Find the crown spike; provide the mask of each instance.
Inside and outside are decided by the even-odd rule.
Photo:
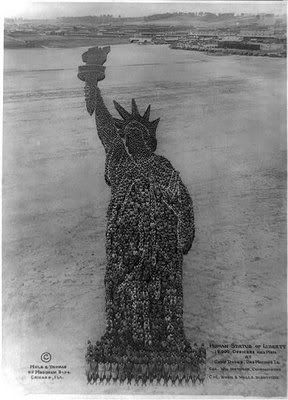
[[[133,97],[132,102],[132,115],[134,116],[138,116],[140,115],[138,109],[135,99]]]
[[[119,103],[114,100],[113,101],[114,105],[116,109],[120,115],[123,119],[124,120],[126,120],[130,118],[131,116],[131,114],[122,107]]]
[[[157,119],[153,121],[152,120],[150,124],[150,128],[152,131],[156,131],[158,125],[160,120],[160,118]]]
[[[146,110],[143,116],[143,118],[147,121],[149,121],[150,113],[151,106],[149,105]]]

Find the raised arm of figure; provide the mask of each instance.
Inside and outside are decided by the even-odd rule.
[[[103,100],[99,87],[95,85],[95,118],[97,130],[98,135],[105,149],[106,153],[108,152],[113,144],[117,140],[121,140],[118,135],[114,123],[113,118],[107,108]]]
[[[112,145],[117,138],[121,140],[118,136],[114,122],[112,117],[105,105],[100,90],[97,83],[105,78],[105,69],[104,64],[110,51],[110,46],[102,47],[97,46],[87,49],[89,50],[82,54],[82,59],[85,64],[78,67],[78,78],[85,82],[85,98],[87,111],[92,116],[93,112],[95,112],[95,117],[98,135],[107,153],[110,150]]]

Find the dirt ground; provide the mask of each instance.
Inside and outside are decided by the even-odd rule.
[[[102,84],[105,101],[111,107],[113,98],[128,107],[131,97],[136,97],[141,111],[151,102],[153,117],[161,117],[158,135],[158,153],[166,156],[179,171],[194,200],[196,224],[196,238],[192,249],[184,261],[184,322],[188,339],[208,347],[210,343],[286,344],[286,205],[286,135],[285,110],[286,60],[260,59],[233,56],[219,58],[191,52],[179,52],[160,47],[156,58],[153,48],[137,46],[133,55],[126,45],[113,48],[108,62],[106,79]],[[10,380],[19,383],[26,393],[83,393],[212,394],[268,396],[283,395],[286,389],[285,354],[280,357],[282,372],[279,381],[239,382],[206,380],[203,386],[177,388],[153,387],[86,386],[84,370],[84,357],[87,339],[99,339],[104,330],[105,216],[110,194],[104,180],[104,152],[96,135],[94,123],[85,110],[82,83],[75,77],[82,49],[56,50],[57,67],[45,67],[45,53],[28,53],[32,63],[11,51],[5,55],[6,68],[4,86],[3,203],[3,324],[4,363]],[[39,365],[41,353],[50,351],[54,365],[67,365],[71,373],[62,382],[32,381],[27,371],[31,364]]]

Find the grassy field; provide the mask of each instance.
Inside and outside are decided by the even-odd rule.
[[[129,42],[129,39],[125,38],[111,37],[91,37],[71,35],[60,36],[58,35],[52,35],[28,34],[15,37],[4,35],[4,48],[10,49],[15,48],[39,47],[60,48],[69,48],[86,46],[99,45],[107,45],[124,44]],[[26,45],[29,41],[31,44]]]

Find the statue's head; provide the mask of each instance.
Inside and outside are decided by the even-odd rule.
[[[123,140],[128,152],[133,156],[146,156],[150,155],[155,151],[157,146],[156,133],[157,126],[160,119],[149,121],[150,111],[150,104],[142,117],[140,114],[135,101],[136,100],[132,99],[132,113],[130,113],[123,108],[120,104],[114,101],[114,104],[116,109],[122,118],[122,120],[114,118],[114,122],[120,136]]]

